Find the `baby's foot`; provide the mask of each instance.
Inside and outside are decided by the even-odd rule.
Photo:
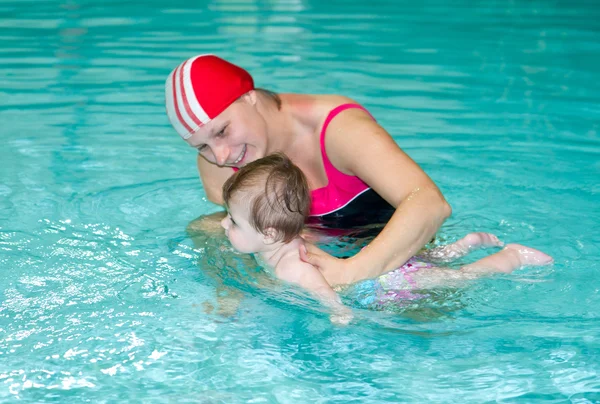
[[[554,262],[552,257],[538,250],[518,244],[507,244],[504,250],[508,250],[516,252],[520,261],[521,266],[538,266],[550,264]]]
[[[456,242],[458,245],[468,251],[483,247],[499,247],[505,245],[496,236],[490,233],[479,232],[475,233],[471,233],[467,235],[463,238]]]

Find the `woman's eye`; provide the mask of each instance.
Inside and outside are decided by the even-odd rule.
[[[227,127],[226,125],[223,129],[216,134],[216,137],[220,137],[221,138],[225,136],[225,132]]]
[[[205,151],[207,146],[208,145],[202,145],[198,147],[197,148],[198,153],[201,153]]]

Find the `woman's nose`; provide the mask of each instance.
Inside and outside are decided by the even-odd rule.
[[[215,161],[217,165],[222,166],[224,166],[227,162],[230,152],[230,150],[228,146],[223,144],[224,145],[220,145],[213,147],[213,152],[215,157]]]
[[[228,226],[228,217],[226,217],[220,221],[222,222],[220,223],[222,227],[226,230],[227,230]]]

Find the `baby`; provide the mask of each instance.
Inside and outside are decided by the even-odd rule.
[[[300,259],[299,251],[306,241],[300,236],[309,211],[310,203],[310,193],[304,173],[283,154],[273,154],[245,165],[224,183],[223,196],[228,213],[221,223],[233,247],[242,253],[252,253],[269,268],[273,269],[276,277],[284,281],[295,284],[309,291],[324,304],[332,309],[332,322],[345,324],[352,319],[351,311],[346,307],[318,269]],[[459,279],[472,279],[494,272],[508,273],[524,265],[544,265],[552,262],[552,258],[539,251],[516,244],[509,244],[503,250],[459,269],[439,268],[431,264],[419,261],[414,257],[401,267],[376,279],[376,284],[384,300],[400,297],[399,291],[430,288],[443,285]],[[465,255],[475,248],[503,245],[495,236],[485,233],[472,233],[455,243],[436,248],[426,253],[429,258],[448,261]]]

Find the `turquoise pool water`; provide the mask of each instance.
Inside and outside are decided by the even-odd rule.
[[[600,402],[600,235],[600,106],[600,9],[592,2],[524,1],[439,2],[377,1],[210,1],[193,5],[184,1],[0,1],[0,267],[0,401],[48,402],[320,402]],[[473,230],[495,232],[505,241],[527,244],[553,254],[557,263],[553,267],[521,270],[512,275],[484,280],[463,289],[440,292],[395,312],[357,310],[357,321],[347,328],[334,328],[317,305],[298,294],[265,287],[260,272],[217,240],[196,247],[184,230],[191,219],[218,210],[206,200],[195,170],[195,156],[169,127],[163,105],[163,82],[170,69],[185,57],[213,51],[249,69],[260,86],[283,92],[342,93],[363,103],[440,186],[455,211],[438,235],[443,240],[453,240]],[[207,312],[222,283],[244,296],[237,314],[227,317]]]

